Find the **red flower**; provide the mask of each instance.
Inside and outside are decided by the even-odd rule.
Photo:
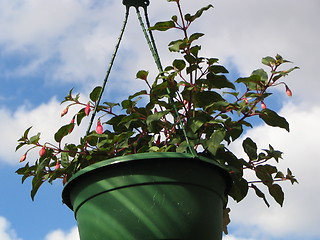
[[[98,134],[102,134],[103,132],[103,128],[101,124],[100,120],[98,120],[96,128],[96,131]]]
[[[262,109],[266,109],[267,108],[266,104],[262,101],[261,102],[261,107]]]

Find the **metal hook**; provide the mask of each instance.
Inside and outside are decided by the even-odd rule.
[[[132,6],[136,8],[143,7],[141,8],[145,8],[149,5],[150,1],[148,0],[123,0],[123,4],[128,8],[130,8]]]

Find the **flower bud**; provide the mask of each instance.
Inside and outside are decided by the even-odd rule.
[[[286,94],[291,97],[292,96],[292,92],[286,84]]]
[[[91,108],[90,107],[90,103],[88,102],[84,110],[84,111],[87,117],[89,115]]]
[[[61,117],[62,117],[68,113],[68,107],[64,109],[61,113]]]
[[[67,175],[66,173],[63,177],[63,184],[64,186],[67,182]]]
[[[26,160],[26,154],[23,154],[20,159],[20,162],[22,162]]]
[[[56,170],[60,168],[60,162],[58,160],[55,167]]]
[[[40,150],[39,153],[40,157],[43,157],[46,153],[46,149],[44,145]]]
[[[245,98],[242,98],[245,102],[247,105],[249,103],[248,98],[244,97]]]
[[[157,146],[159,146],[161,142],[160,138],[160,134],[157,138],[156,143]]]
[[[103,132],[103,128],[101,124],[100,120],[98,120],[96,128],[96,131],[98,134],[102,134]]]
[[[262,100],[261,103],[261,107],[262,109],[266,109],[267,106],[266,105]]]

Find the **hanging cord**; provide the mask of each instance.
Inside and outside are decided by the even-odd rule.
[[[119,35],[118,41],[116,45],[107,70],[106,75],[103,82],[101,91],[100,93],[97,101],[92,115],[90,120],[88,128],[86,134],[87,136],[89,133],[91,128],[99,105],[107,82],[113,65],[118,49],[124,33],[125,28],[127,24],[129,13],[129,8],[127,5],[126,10],[125,17],[123,23],[123,25],[120,32],[120,37]]]
[[[149,36],[143,21],[138,7],[136,7],[137,16],[143,31],[144,35],[156,64],[158,69],[160,73],[163,73],[163,70],[158,52],[156,46],[152,33],[150,34],[150,38]],[[178,122],[178,126],[183,132],[188,148],[189,151],[194,158],[196,158],[197,154],[193,147],[191,145],[185,129],[181,119],[180,116],[173,99],[169,88],[165,88],[169,96],[169,103],[173,105],[176,116]],[[147,7],[143,7],[145,12],[146,21],[148,25],[148,28],[150,28],[150,24],[147,12]],[[151,32],[149,29],[149,33]]]

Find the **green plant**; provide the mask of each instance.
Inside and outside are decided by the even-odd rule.
[[[282,128],[289,131],[289,123],[266,105],[264,100],[273,94],[269,91],[273,86],[284,85],[288,97],[293,93],[282,79],[297,67],[282,70],[283,65],[290,63],[279,55],[263,58],[261,63],[269,68],[269,74],[263,68],[253,71],[250,76],[238,78],[234,83],[227,79],[228,70],[218,62],[217,58],[200,56],[201,46],[196,44],[197,40],[205,35],[201,33],[189,33],[189,26],[206,11],[210,9],[212,4],[202,8],[193,15],[182,13],[179,0],[169,0],[176,3],[178,8],[178,16],[172,16],[171,20],[157,23],[149,29],[155,31],[180,30],[183,38],[169,42],[169,50],[180,54],[180,58],[174,59],[171,64],[163,69],[158,65],[160,71],[155,80],[150,82],[147,71],[140,69],[135,78],[145,81],[147,88],[132,95],[120,103],[105,102],[99,105],[99,99],[103,91],[101,86],[95,87],[89,96],[90,102],[81,102],[79,94],[75,95],[70,91],[63,101],[68,104],[61,116],[66,115],[69,108],[78,106],[79,110],[71,119],[71,123],[61,127],[54,136],[56,143],[40,143],[40,133],[29,138],[29,127],[20,139],[16,150],[26,145],[31,146],[19,161],[24,162],[30,149],[40,148],[39,157],[32,165],[28,163],[16,172],[22,176],[22,180],[32,177],[32,188],[31,195],[33,199],[39,187],[46,181],[51,182],[57,179],[63,179],[64,184],[76,172],[93,163],[117,156],[147,152],[188,152],[192,154],[205,156],[212,159],[228,170],[233,180],[233,186],[229,195],[238,202],[246,196],[249,188],[254,189],[255,193],[269,206],[265,194],[256,186],[258,182],[264,184],[269,190],[270,195],[282,206],[285,196],[278,181],[289,180],[293,183],[297,181],[288,168],[285,174],[272,165],[271,160],[280,161],[282,153],[269,145],[269,148],[259,152],[256,143],[249,137],[244,140],[242,146],[249,159],[239,158],[227,148],[245,133],[246,128],[252,128],[250,119],[259,118],[268,125]],[[99,113],[96,130],[90,131],[80,139],[79,143],[64,143],[64,137],[72,133],[74,126],[80,126],[83,118]],[[258,179],[249,180],[244,178],[244,170],[252,170]]]

